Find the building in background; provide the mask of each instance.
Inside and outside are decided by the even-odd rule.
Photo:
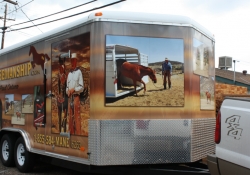
[[[250,92],[250,74],[247,74],[247,70],[243,70],[242,72],[235,72],[233,68],[233,70],[229,70],[227,69],[232,68],[232,63],[236,60],[232,60],[232,57],[224,56],[223,57],[219,57],[219,64],[218,68],[215,69],[215,79],[217,83],[222,83],[234,85],[240,86],[247,87],[248,91],[249,94]]]

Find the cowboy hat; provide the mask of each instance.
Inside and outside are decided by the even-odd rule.
[[[72,53],[71,56],[71,58],[77,58],[77,53]]]

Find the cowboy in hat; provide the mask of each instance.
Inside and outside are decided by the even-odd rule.
[[[167,81],[168,83],[168,88],[171,89],[171,81],[172,67],[171,63],[170,63],[168,58],[166,56],[165,61],[163,64],[162,69],[164,75],[164,79],[163,86],[164,84],[164,89],[166,89],[166,87]],[[166,82],[166,78],[168,78],[168,81],[167,80]]]
[[[77,55],[76,53],[72,53],[70,60],[71,60],[71,70],[68,75],[67,80],[67,85],[66,90],[67,94],[70,99],[69,112],[70,119],[69,120],[69,126],[70,134],[81,135],[81,125],[80,106],[80,94],[83,90],[84,89],[83,78],[81,70],[77,67]]]

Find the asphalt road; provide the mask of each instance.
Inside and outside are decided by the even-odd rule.
[[[153,165],[149,167],[147,165],[142,167],[143,166],[131,166],[130,168],[126,166],[124,167],[116,167],[116,166],[112,168],[108,167],[102,167],[101,171],[95,171],[97,172],[92,171],[92,173],[84,173],[56,166],[39,161],[41,160],[36,160],[35,166],[34,167],[32,171],[28,173],[20,173],[17,169],[16,167],[7,167],[3,166],[1,160],[0,161],[0,175],[55,175],[102,175],[127,175],[131,174],[142,175],[167,175],[165,174],[172,175],[210,175],[209,171],[204,163],[179,164],[157,165],[155,166]]]
[[[59,167],[44,163],[38,162],[36,163],[34,168],[33,171],[32,171],[28,173],[21,173],[18,171],[16,167],[6,167],[2,165],[1,160],[0,162],[0,175],[22,175],[26,174],[31,175],[82,175],[82,173],[68,169]],[[85,175],[87,175],[86,173]]]

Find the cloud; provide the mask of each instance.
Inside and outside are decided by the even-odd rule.
[[[236,0],[238,1],[232,0],[211,0],[207,1],[193,0],[184,0],[183,3],[187,8],[191,8],[196,10],[194,11],[199,11],[205,13],[209,13],[215,15],[220,15],[230,12],[228,11],[233,11],[239,8],[240,7],[247,5],[249,5],[250,2],[247,0]]]

